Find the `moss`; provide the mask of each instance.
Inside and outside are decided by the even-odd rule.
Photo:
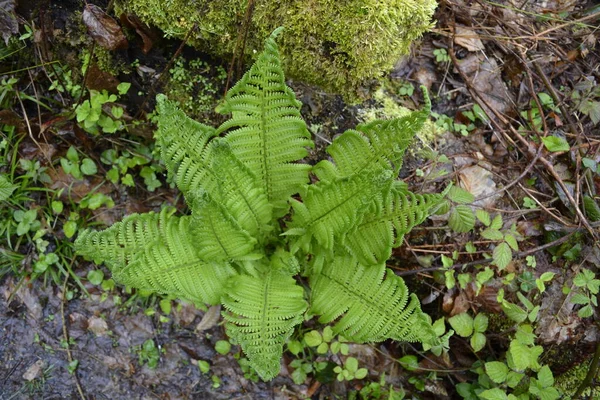
[[[178,57],[169,71],[170,76],[164,90],[170,99],[179,103],[179,107],[185,111],[188,115],[196,119],[201,120],[207,119],[207,115],[211,113],[215,108],[225,85],[226,78],[227,74],[224,68],[220,66],[214,67],[203,61],[198,59],[187,62],[182,57]]]
[[[400,57],[408,52],[411,42],[431,27],[431,17],[436,6],[435,0],[352,0],[341,2],[334,0],[291,0],[283,2],[256,0],[246,50],[249,55],[255,49],[261,48],[263,40],[278,26],[285,26],[286,32],[279,40],[288,77],[319,85],[327,90],[340,93],[350,100],[359,99],[363,85],[378,79],[391,68]],[[205,0],[186,1],[182,0],[121,0],[116,3],[118,10],[135,14],[145,22],[156,25],[168,35],[183,38],[195,23],[199,27],[189,43],[214,55],[230,57],[234,50],[246,11],[247,0],[226,0],[217,2]]]
[[[382,87],[373,94],[373,98],[379,103],[375,107],[364,109],[360,118],[365,122],[369,122],[378,119],[386,119],[401,118],[411,113],[413,111],[398,104],[398,100]],[[432,120],[427,120],[420,131],[415,134],[426,145],[432,142],[442,132]]]
[[[555,387],[561,391],[564,394],[563,399],[571,399],[571,397],[576,391],[587,374],[591,361],[590,359],[577,365],[555,379]],[[586,388],[582,394],[583,398],[593,398],[595,399],[600,398],[600,391],[595,388]]]

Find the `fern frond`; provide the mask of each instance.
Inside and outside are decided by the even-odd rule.
[[[265,232],[271,229],[270,224],[272,217],[272,207],[263,188],[259,184],[254,174],[234,156],[227,144],[220,140],[214,143],[213,150],[214,158],[212,167],[218,182],[220,197],[224,206],[242,228],[254,237],[260,237],[259,232]]]
[[[356,130],[348,130],[334,140],[327,150],[333,159],[333,163],[327,160],[320,161],[313,169],[313,173],[321,180],[331,180],[337,177],[344,177],[363,172],[367,170],[388,169],[398,172],[401,167],[403,154],[415,135],[422,127],[430,114],[430,102],[426,92],[424,90],[426,105],[423,110],[413,112],[404,117],[391,120],[378,120],[357,126]]]
[[[236,273],[231,266],[225,263],[210,263],[202,260],[197,253],[190,231],[190,217],[176,217],[164,209],[160,214],[151,213],[130,215],[123,220],[102,231],[82,231],[74,244],[78,253],[92,258],[97,262],[105,262],[112,272],[115,281],[140,289],[146,289],[161,293],[172,294],[199,304],[219,304],[225,282]]]
[[[345,236],[343,242],[347,251],[358,258],[359,262],[365,265],[371,265],[385,262],[391,255],[392,248],[400,246],[404,235],[417,225],[423,222],[430,214],[431,210],[443,200],[444,194],[415,194],[407,190],[393,188],[383,199],[377,197],[369,210],[364,216],[361,222]]]
[[[347,339],[360,343],[382,341],[389,338],[404,341],[432,341],[435,334],[422,313],[418,300],[414,294],[409,294],[404,281],[390,270],[386,271],[385,264],[366,267],[360,264],[352,256],[337,256],[330,264],[323,267],[320,272],[311,277],[310,282],[312,291],[311,300],[311,312],[322,316],[318,319],[322,324],[337,321],[333,328],[335,333],[343,335]]]
[[[223,104],[216,110],[224,114],[231,113],[232,117],[217,129],[218,134],[227,133],[226,138],[235,156],[247,166],[250,171],[254,173],[267,194],[269,201],[278,209],[286,211],[289,196],[298,192],[302,186],[308,182],[309,165],[294,163],[307,155],[306,147],[313,146],[305,123],[300,116],[301,103],[296,100],[293,90],[286,86],[277,46],[274,39],[277,31],[265,41],[265,48],[251,68],[234,87],[228,91]]]
[[[186,196],[202,187],[216,197],[216,184],[213,172],[209,167],[212,157],[208,144],[217,134],[215,128],[197,122],[190,118],[165,96],[161,94],[157,96],[157,111],[158,129],[155,134],[156,143],[160,151],[160,157],[165,163],[168,172],[178,187]]]
[[[390,183],[391,171],[381,171],[377,174],[361,175],[354,175],[348,178],[339,178],[333,181],[321,181],[308,187],[302,203],[294,200],[292,204],[295,211],[292,220],[288,225],[292,232],[300,231],[315,238],[320,245],[329,250],[333,249],[335,237],[344,234],[360,222],[362,216],[374,198],[382,196]]]
[[[224,317],[228,323],[226,327],[228,335],[240,344],[250,363],[262,379],[269,380],[276,376],[280,371],[280,361],[283,350],[283,345],[292,333],[295,326],[302,322],[307,305],[303,297],[303,290],[292,277],[277,270],[272,269],[260,277],[245,275],[238,275],[232,278],[226,294],[223,300],[223,305],[228,312],[224,313]]]
[[[242,260],[249,257],[256,259],[257,255],[250,255],[257,241],[235,221],[223,205],[217,203],[208,193],[201,190],[198,194],[191,197],[192,219],[191,233],[194,239],[198,255],[204,260],[213,261]]]

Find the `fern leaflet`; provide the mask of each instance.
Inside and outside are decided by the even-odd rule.
[[[161,293],[170,294],[193,301],[198,304],[219,304],[224,284],[235,272],[229,264],[218,264],[202,260],[198,255],[189,229],[190,217],[173,217],[170,212],[164,210],[159,214],[152,213],[131,215],[103,231],[97,232],[87,230],[82,232],[75,243],[78,253],[106,263],[112,271],[115,281],[140,289],[146,289]]]
[[[433,207],[437,206],[443,199],[443,194],[415,194],[407,190],[392,189],[383,199],[377,197],[371,206],[370,211],[366,213],[361,222],[344,237],[344,244],[347,251],[358,258],[359,262],[365,265],[384,263],[391,255],[392,248],[400,246],[404,235],[410,231],[413,227],[423,222],[429,215]]]
[[[275,269],[271,269],[262,276],[239,275],[232,278],[226,295],[223,300],[223,305],[229,312],[224,314],[227,323],[227,331],[230,336],[241,345],[251,364],[262,379],[269,380],[279,374],[280,368],[280,361],[284,343],[291,335],[295,326],[303,321],[303,313],[307,307],[303,296],[304,292],[302,287],[298,286],[292,277]]]
[[[359,343],[381,341],[389,338],[405,341],[431,341],[435,336],[421,311],[418,299],[414,294],[409,295],[408,290],[403,280],[388,270],[386,275],[385,264],[366,267],[358,263],[352,256],[338,256],[318,273],[311,277],[312,294],[311,299],[311,312],[322,316],[318,319],[322,324],[338,320],[334,327],[334,332],[341,334],[346,338]]]
[[[223,206],[212,199],[207,192],[200,191],[198,195],[192,197],[192,219],[193,225],[191,232],[196,242],[198,254],[204,259],[214,261],[241,260],[249,258],[260,258],[260,255],[250,255],[257,240],[241,227]]]
[[[210,192],[213,196],[217,196],[215,178],[213,172],[209,167],[212,159],[208,144],[217,134],[215,128],[196,122],[183,113],[174,103],[167,100],[166,95],[157,95],[158,129],[155,134],[157,146],[160,150],[161,159],[165,162],[169,175],[173,178],[177,186],[186,196],[196,191],[201,187]]]
[[[307,155],[306,147],[313,146],[309,133],[299,111],[301,103],[295,99],[294,92],[286,86],[278,51],[274,38],[278,31],[265,41],[265,49],[251,68],[234,87],[228,91],[223,105],[217,109],[218,113],[232,113],[232,118],[221,125],[217,130],[218,134],[227,132],[226,139],[236,157],[246,165],[257,177],[274,207],[280,211],[278,215],[288,210],[287,201],[290,195],[297,193],[308,180],[309,165],[294,163]]]
[[[327,148],[327,152],[332,156],[334,163],[327,160],[320,161],[313,169],[313,173],[321,180],[331,180],[337,177],[343,177],[361,173],[367,170],[380,169],[392,169],[397,173],[401,167],[403,154],[410,143],[415,133],[420,130],[427,119],[430,111],[430,101],[425,91],[426,107],[422,110],[397,119],[389,120],[378,120],[365,124],[359,125],[356,129],[347,131],[335,139],[331,145]]]
[[[339,178],[334,181],[322,181],[309,186],[302,202],[294,201],[292,205],[295,212],[292,220],[289,225],[292,230],[312,236],[325,248],[330,250],[334,248],[335,237],[344,234],[360,221],[362,215],[367,209],[374,197],[380,196],[384,188],[389,185],[391,176],[388,170],[380,173],[367,175],[355,175],[349,178]]]

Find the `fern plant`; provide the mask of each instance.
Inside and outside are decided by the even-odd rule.
[[[227,335],[239,344],[262,379],[269,380],[279,373],[283,346],[297,325],[307,318],[318,314],[320,323],[332,323],[334,332],[356,342],[373,342],[388,339],[433,343],[436,336],[415,295],[409,293],[403,280],[385,267],[393,247],[400,245],[404,234],[423,221],[442,200],[443,194],[413,194],[397,178],[404,151],[429,114],[430,105],[401,119],[363,124],[338,136],[327,150],[331,158],[313,166],[301,162],[313,143],[299,112],[301,105],[285,82],[275,38],[279,29],[265,41],[265,48],[251,68],[227,94],[219,111],[232,117],[216,129],[190,119],[163,95],[157,97],[157,146],[170,176],[183,193],[192,214],[177,216],[165,209],[158,213],[134,214],[102,231],[83,230],[75,243],[78,253],[108,266],[117,282],[129,286],[177,296],[200,305],[222,303]]]

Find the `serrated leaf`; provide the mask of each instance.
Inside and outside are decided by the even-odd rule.
[[[507,394],[502,390],[498,388],[492,388],[494,389],[489,389],[482,392],[478,395],[480,399],[487,400],[507,400],[508,398]]]
[[[496,241],[502,240],[504,239],[504,235],[499,230],[490,228],[485,228],[481,233],[481,235],[484,239]]]
[[[471,208],[465,205],[459,205],[452,209],[449,217],[448,224],[455,232],[462,233],[468,232],[473,229],[475,222],[475,216]]]
[[[516,370],[519,371],[523,371],[531,366],[531,349],[526,345],[516,340],[512,340],[509,347],[509,352],[511,356]]]
[[[502,308],[506,315],[512,320],[517,323],[521,323],[527,319],[528,313],[524,310],[515,304],[504,301],[502,304]]]
[[[508,376],[509,370],[505,363],[496,361],[495,361],[485,363],[485,370],[487,374],[492,381],[496,383],[501,383],[505,382]]]
[[[12,185],[4,175],[0,175],[0,201],[3,201],[9,198],[14,191],[18,186],[14,185]]]
[[[489,213],[486,210],[480,209],[479,208],[476,212],[476,216],[485,226],[489,226],[491,222],[491,218]]]
[[[552,372],[549,367],[550,366],[544,365],[538,372],[538,380],[542,387],[549,387],[554,385],[554,378]]]
[[[518,243],[515,237],[511,234],[506,234],[504,237],[504,239],[509,246],[510,246],[512,250],[517,251],[518,251]]]
[[[585,306],[578,311],[578,316],[581,318],[587,318],[592,316],[593,314],[593,310],[592,306],[588,304],[588,305]]]
[[[576,304],[589,304],[590,301],[588,296],[582,293],[576,293],[570,298],[571,303]]]
[[[490,225],[491,230],[492,229],[496,229],[498,230],[502,228],[503,222],[502,217],[499,213],[492,221]]]
[[[542,137],[542,141],[547,150],[553,152],[560,152],[569,151],[570,147],[566,139],[554,136]]]
[[[540,277],[539,279],[544,282],[548,282],[551,281],[556,274],[553,272],[544,272]]]
[[[483,333],[477,332],[475,332],[471,338],[470,340],[471,348],[472,346],[474,352],[478,352],[484,348],[486,343],[486,337]]]
[[[506,382],[507,382],[507,385],[511,388],[515,388],[520,382],[523,378],[524,374],[517,372],[513,371],[509,371]]]
[[[507,243],[501,243],[493,250],[493,259],[496,266],[501,270],[502,270],[508,266],[512,259],[512,251]]]
[[[450,200],[456,203],[463,204],[470,204],[475,200],[475,196],[466,190],[461,188],[457,186],[452,186],[449,190],[447,196]]]
[[[465,312],[454,316],[449,318],[448,321],[451,326],[459,336],[464,337],[470,337],[473,333],[473,326],[474,320],[469,314]]]

